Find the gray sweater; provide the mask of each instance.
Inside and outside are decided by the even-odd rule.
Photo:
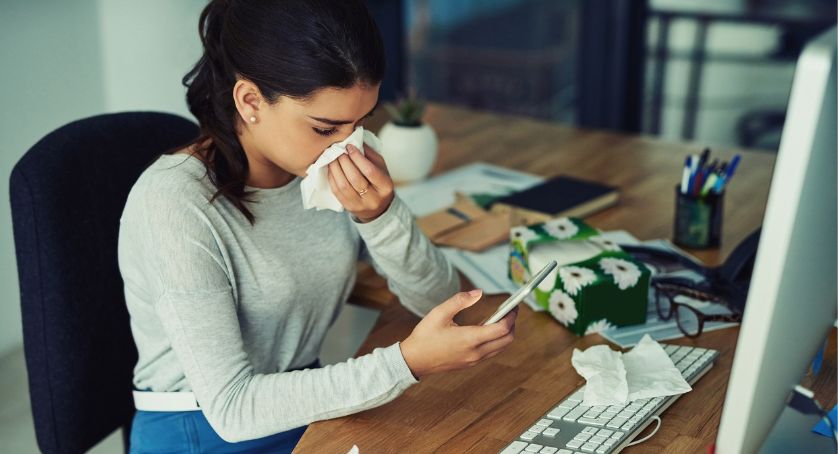
[[[193,391],[212,428],[226,441],[238,441],[263,437],[316,421],[351,414],[387,403],[416,382],[405,362],[398,343],[345,362],[319,369],[285,372],[314,362],[325,335],[353,288],[357,259],[367,256],[405,306],[420,317],[459,290],[459,278],[451,265],[417,228],[406,206],[396,197],[386,212],[367,224],[354,223],[346,212],[303,210],[298,177],[284,187],[257,190],[256,203],[249,204],[256,219],[254,226],[224,197],[208,202],[215,190],[198,158],[180,154],[162,156],[142,174],[130,192],[121,220],[118,251],[132,331],[140,356],[133,375],[136,389],[155,391]]]

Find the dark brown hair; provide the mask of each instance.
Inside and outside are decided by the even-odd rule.
[[[212,0],[202,11],[199,21],[199,31],[204,51],[201,58],[183,78],[189,110],[199,120],[201,135],[191,144],[200,151],[210,179],[217,189],[212,200],[224,195],[252,224],[255,219],[246,205],[249,193],[245,189],[248,172],[247,158],[237,136],[239,121],[232,93],[233,87],[239,78],[247,79],[255,84],[269,103],[274,103],[281,96],[304,100],[318,90],[327,87],[348,88],[358,83],[374,85],[383,79],[385,68],[384,48],[379,31],[362,0]]]

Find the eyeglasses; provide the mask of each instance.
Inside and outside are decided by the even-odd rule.
[[[657,312],[661,320],[669,320],[674,314],[678,328],[688,337],[694,338],[702,333],[705,322],[721,321],[730,322],[741,322],[741,314],[736,313],[726,314],[704,314],[691,305],[676,301],[677,297],[682,296],[715,303],[727,306],[723,299],[715,295],[697,290],[681,285],[657,282],[653,284]]]

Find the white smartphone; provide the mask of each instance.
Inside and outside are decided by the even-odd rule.
[[[482,325],[488,325],[499,321],[513,309],[545,279],[549,273],[555,269],[557,265],[557,261],[550,261],[547,265],[542,268],[529,282],[519,289],[504,302],[499,307],[495,313],[482,323]]]

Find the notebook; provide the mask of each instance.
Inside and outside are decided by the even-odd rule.
[[[491,207],[491,211],[500,213],[505,212],[511,213],[512,225],[532,224],[546,221],[553,218],[566,216],[582,218],[613,205],[617,203],[619,196],[617,188],[586,180],[565,176],[557,176],[530,188],[495,200]]]

